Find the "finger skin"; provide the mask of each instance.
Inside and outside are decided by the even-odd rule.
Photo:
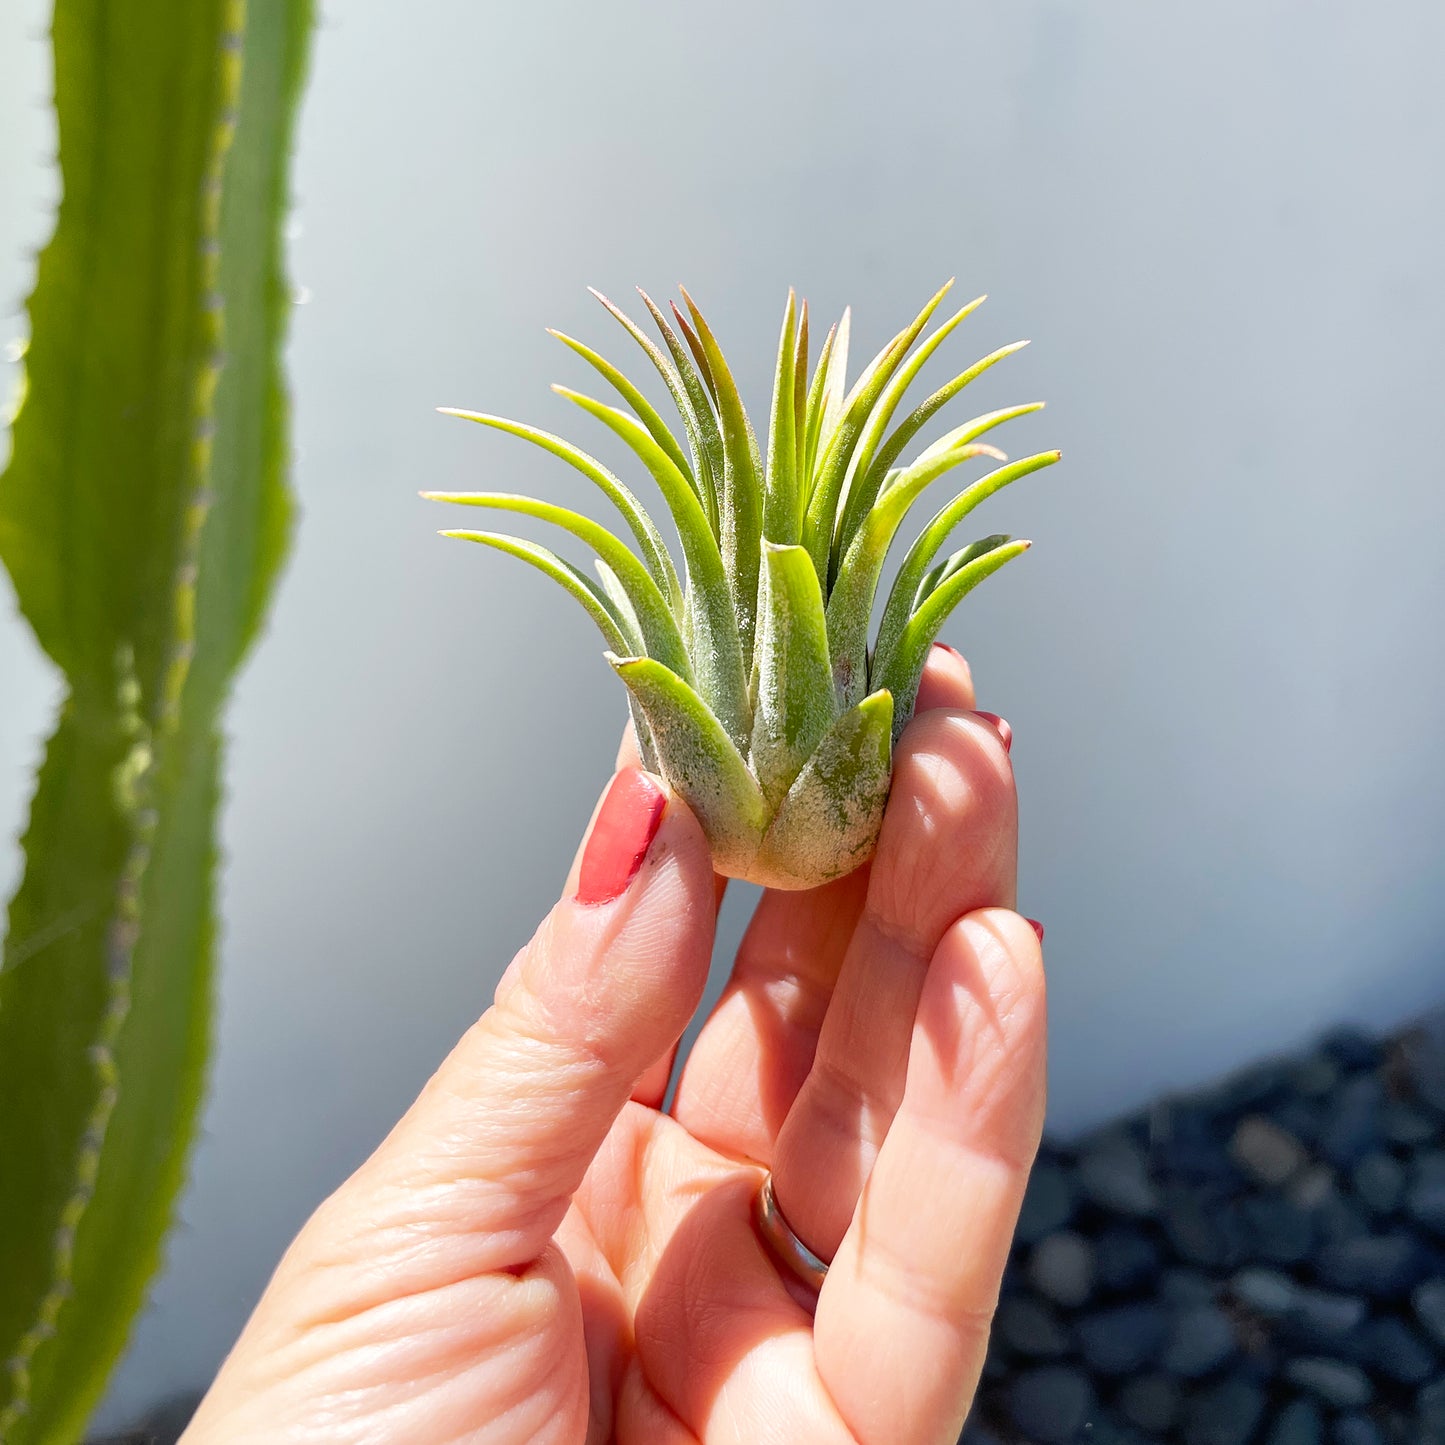
[[[1013,906],[1016,880],[1017,808],[1008,753],[997,730],[975,713],[935,710],[921,715],[900,745],[893,787],[870,877],[867,900],[847,952],[819,1039],[814,1063],[779,1134],[773,1164],[778,1205],[799,1235],[824,1260],[833,1257],[903,1092],[913,1020],[929,961],[947,929],[962,915],[985,906]]]
[[[844,879],[806,892],[765,891],[742,941],[730,981],[695,1043],[680,1078],[672,1113],[699,1139],[728,1154],[771,1165],[778,1132],[811,1067],[819,1033],[849,941],[863,909],[870,881],[867,866]],[[937,644],[931,652],[919,691],[917,712],[940,708],[970,711],[976,702],[968,662],[954,650]]]
[[[956,1440],[982,1370],[990,1323],[1024,1190],[1043,1124],[1046,1063],[1046,1008],[1040,945],[1028,922],[1004,909],[970,913],[946,933],[933,958],[914,1025],[904,1097],[820,1295],[815,1321],[817,1364],[824,1384],[861,1445]]]
[[[588,1379],[578,1281],[553,1239],[581,1180],[640,1075],[676,1042],[705,985],[714,928],[714,885],[708,844],[688,808],[673,798],[631,884],[613,901],[586,905],[573,898],[580,867],[574,862],[565,895],[505,973],[493,1007],[471,1028],[375,1154],[317,1211],[289,1252],[192,1427],[191,1442],[246,1439],[242,1422],[262,1419],[266,1440],[311,1439],[326,1421],[327,1439],[582,1440],[588,1416]]]

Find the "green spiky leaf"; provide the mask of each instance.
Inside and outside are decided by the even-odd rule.
[[[636,699],[648,723],[658,760],[669,782],[686,801],[708,834],[718,870],[745,873],[751,866],[769,817],[760,788],[738,749],[698,694],[670,669],[652,658],[621,658],[609,653],[606,657]]]
[[[607,529],[581,514],[524,496],[499,493],[425,493],[427,499],[511,512],[544,520],[570,533],[589,547],[615,572],[631,601],[650,654],[691,680],[692,670],[678,624],[655,580],[624,543]],[[442,535],[475,542],[485,535],[452,528]]]
[[[787,888],[808,887],[845,875],[867,859],[876,841],[889,791],[894,708],[892,697],[886,690],[875,692],[839,717],[823,737],[777,809],[754,864],[754,878],[770,886]]]
[[[594,483],[613,503],[638,541],[644,560],[655,581],[675,607],[683,596],[680,580],[662,537],[636,495],[602,464],[580,448],[562,438],[537,428],[496,416],[454,408],[437,408],[442,414],[456,417],[516,436],[562,459]]]
[[[802,546],[764,542],[757,656],[757,690],[750,754],[751,766],[770,804],[776,807],[837,715],[822,594],[811,560]]]
[[[627,403],[698,494],[699,500],[703,500],[702,492],[686,456],[660,415],[643,394],[626,376],[597,352],[583,343],[561,332],[549,328],[549,333],[585,359],[600,373]]]
[[[1028,550],[1031,542],[1023,540],[1001,544],[963,565],[928,595],[903,630],[895,646],[886,651],[880,648],[874,670],[875,681],[890,690],[899,701],[900,709],[910,716],[929,650],[948,615],[967,592],[1007,563]]]
[[[738,631],[730,605],[723,557],[700,500],[670,456],[642,426],[624,412],[561,386],[552,388],[606,425],[631,448],[656,482],[672,515],[686,559],[691,603],[687,616],[691,656],[699,690],[735,741],[745,742],[751,714]]]
[[[932,456],[927,455],[892,481],[878,504],[867,515],[837,575],[828,603],[828,638],[836,685],[844,704],[853,705],[867,690],[867,636],[875,592],[889,550],[909,507],[928,486],[954,468],[981,455],[1002,456],[992,448],[975,443],[953,447]]]
[[[981,478],[936,513],[907,554],[900,568],[879,626],[876,653],[884,657],[891,651],[911,616],[910,604],[932,560],[964,517],[984,500],[1006,486],[1057,462],[1061,454],[1055,451],[1035,455],[1003,466]]]
[[[912,323],[894,338],[868,365],[843,403],[841,416],[830,432],[826,426],[821,442],[823,452],[808,504],[803,540],[810,552],[821,579],[831,580],[828,570],[847,476],[858,442],[876,405],[905,355],[951,287],[951,280],[931,298]]]
[[[762,476],[758,445],[733,378],[714,335],[686,290],[681,292],[688,306],[715,390],[724,456],[723,486],[721,496],[720,540],[735,612],[744,667],[750,667],[754,643],[762,529]]]

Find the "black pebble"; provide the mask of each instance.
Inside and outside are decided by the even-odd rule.
[[[1353,1168],[1351,1178],[1354,1193],[1371,1213],[1377,1216],[1390,1216],[1398,1210],[1404,1197],[1406,1184],[1406,1174],[1403,1166],[1392,1156],[1386,1153],[1372,1153],[1362,1158]]]
[[[1175,1381],[1166,1375],[1156,1373],[1136,1375],[1122,1386],[1118,1399],[1118,1408],[1127,1421],[1141,1429],[1163,1435],[1170,1430],[1179,1412],[1181,1401],[1181,1391]]]
[[[1380,1063],[1382,1056],[1381,1045],[1372,1037],[1354,1026],[1340,1026],[1330,1031],[1319,1041],[1318,1048],[1345,1069],[1372,1069]]]
[[[1289,1361],[1285,1368],[1283,1377],[1293,1385],[1314,1395],[1327,1405],[1337,1408],[1348,1408],[1367,1405],[1373,1397],[1373,1387],[1364,1372],[1356,1366],[1323,1357],[1304,1357]]]
[[[1148,1160],[1143,1152],[1126,1133],[1115,1132],[1104,1136],[1085,1148],[1078,1166],[1078,1178],[1085,1195],[1098,1206],[1112,1213],[1141,1218],[1152,1215],[1158,1208],[1158,1192],[1150,1176]]]
[[[1250,1445],[1266,1409],[1265,1390],[1251,1382],[1231,1378],[1211,1387],[1191,1400],[1184,1411],[1183,1445]]]
[[[1157,1279],[1162,1261],[1162,1252],[1155,1242],[1134,1228],[1110,1228],[1099,1237],[1096,1247],[1096,1276],[1100,1289],[1109,1293],[1124,1293],[1148,1284]]]
[[[1409,1234],[1392,1233],[1385,1235],[1367,1236],[1335,1241],[1325,1245],[1317,1256],[1316,1269],[1321,1280],[1334,1288],[1348,1292],[1360,1292],[1373,1298],[1392,1299],[1404,1295],[1419,1282],[1423,1260],[1421,1248]]]
[[[1013,1423],[1025,1436],[1041,1445],[1068,1445],[1082,1428],[1094,1408],[1094,1393],[1087,1375],[1081,1370],[1065,1366],[1051,1366],[1030,1370],[1016,1377],[1009,1390],[1009,1414]]]
[[[996,1313],[994,1328],[997,1338],[1014,1353],[1027,1358],[1054,1358],[1066,1355],[1073,1349],[1071,1337],[1054,1312],[1044,1302],[1028,1296],[1016,1296],[1001,1302]]]
[[[1168,1330],[1168,1317],[1160,1306],[1150,1303],[1139,1303],[1100,1311],[1078,1318],[1076,1326],[1082,1356],[1091,1369],[1101,1374],[1113,1376],[1134,1374],[1154,1361],[1165,1341]]]
[[[1414,1312],[1420,1323],[1440,1350],[1445,1351],[1445,1277],[1422,1283],[1412,1294],[1411,1301]]]
[[[1370,1073],[1351,1078],[1337,1093],[1331,1103],[1330,1117],[1319,1140],[1319,1148],[1327,1160],[1339,1168],[1349,1168],[1383,1142],[1382,1114],[1385,1088],[1379,1078]]]
[[[1445,1375],[1426,1386],[1420,1391],[1416,1401],[1416,1427],[1419,1438],[1411,1441],[1411,1445],[1445,1445]]]
[[[1324,1420],[1320,1408],[1311,1400],[1296,1398],[1284,1406],[1274,1419],[1264,1441],[1264,1445],[1324,1445]]]
[[[1094,1247],[1088,1240],[1076,1232],[1062,1231],[1046,1237],[1035,1246],[1030,1259],[1028,1277],[1035,1290],[1055,1303],[1071,1308],[1083,1305],[1092,1293],[1094,1278]]]
[[[1301,1288],[1286,1316],[1286,1333],[1294,1342],[1330,1350],[1341,1340],[1360,1327],[1366,1318],[1368,1307],[1366,1301],[1358,1296]]]
[[[1030,1176],[1015,1235],[1018,1244],[1032,1244],[1048,1235],[1064,1228],[1072,1221],[1077,1203],[1077,1189],[1069,1172],[1057,1164],[1042,1162],[1036,1165]]]
[[[1258,1195],[1239,1200],[1237,1207],[1237,1216],[1244,1232],[1246,1254],[1266,1262],[1282,1265],[1298,1264],[1308,1258],[1314,1247],[1316,1236],[1315,1222],[1310,1212],[1277,1195]]]
[[[1238,1344],[1235,1328],[1229,1316],[1214,1305],[1201,1305],[1184,1310],[1174,1317],[1170,1338],[1162,1355],[1163,1369],[1183,1379],[1198,1379],[1215,1371],[1235,1354]]]
[[[1386,1438],[1375,1423],[1367,1416],[1360,1414],[1351,1414],[1338,1418],[1335,1422],[1331,1439],[1333,1445],[1386,1445]]]
[[[1397,1317],[1391,1316],[1370,1323],[1361,1334],[1359,1360],[1376,1376],[1405,1385],[1420,1385],[1445,1370],[1445,1365],[1420,1335]]]
[[[1235,1216],[1222,1201],[1212,1200],[1196,1192],[1175,1189],[1169,1192],[1163,1210],[1162,1221],[1167,1238],[1180,1258],[1188,1263],[1215,1270],[1229,1269],[1242,1261],[1244,1253],[1241,1229]]]

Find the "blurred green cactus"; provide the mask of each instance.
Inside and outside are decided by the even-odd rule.
[[[10,907],[0,975],[0,1434],[6,1445],[74,1441],[100,1394],[159,1259],[197,1121],[209,1040],[215,816],[221,751],[218,722],[232,675],[259,628],[288,534],[286,405],[278,356],[289,299],[280,254],[292,123],[309,41],[311,5],[280,0],[56,0],[53,31],[62,197],[53,238],[40,256],[9,465],[0,481],[0,552],[24,615],[68,687],[44,760],[23,841],[25,874]]]

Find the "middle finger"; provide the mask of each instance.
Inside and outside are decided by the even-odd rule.
[[[902,1096],[914,1019],[927,966],[946,930],[962,915],[986,906],[1012,907],[1016,881],[1017,805],[1003,730],[975,712],[930,712],[901,740],[894,781],[862,915],[852,937],[821,1033],[812,1068],[779,1134],[772,1165],[778,1206],[803,1241],[820,1257],[830,1260],[848,1226],[865,1180]]]
[[[841,880],[804,892],[766,890],[743,938],[727,987],[695,1042],[680,1079],[672,1113],[694,1136],[720,1152],[770,1165],[778,1132],[811,1067],[822,1022],[868,892],[870,869],[866,866]],[[939,644],[932,649],[919,690],[916,714],[937,708],[972,710],[975,701],[972,677],[963,656]]]

